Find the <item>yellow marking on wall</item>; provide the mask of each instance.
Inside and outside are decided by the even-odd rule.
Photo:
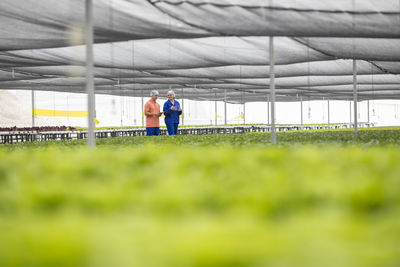
[[[71,111],[59,110],[39,109],[34,109],[34,116],[38,116],[53,117],[88,117],[88,111]]]
[[[244,115],[242,112],[240,115],[234,118],[235,119],[244,119]]]
[[[216,113],[215,114],[215,118],[221,118],[222,120],[222,117]]]

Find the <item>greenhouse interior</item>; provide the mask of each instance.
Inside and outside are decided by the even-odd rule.
[[[391,267],[400,266],[400,193],[400,0],[279,0],[1,0],[0,6],[0,233],[0,266],[273,266]]]

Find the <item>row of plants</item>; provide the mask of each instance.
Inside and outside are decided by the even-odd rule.
[[[176,145],[184,136],[170,137],[171,144],[147,142],[140,146],[116,146],[112,143],[102,145],[96,150],[87,150],[84,146],[73,149],[59,149],[59,145],[41,149],[0,150],[0,266],[250,266],[337,266],[346,267],[399,266],[400,217],[400,151],[397,146],[375,146],[369,147],[321,145],[271,146],[237,146],[236,141],[218,142],[229,145],[203,146],[200,138],[195,145]],[[262,134],[233,136],[250,138],[267,137]],[[292,136],[285,133],[280,138]]]
[[[179,125],[179,127],[212,127],[217,126],[221,127],[230,126],[253,126],[251,125],[258,126],[262,125],[266,126],[270,126],[270,124],[256,123],[249,123],[247,124],[216,124],[218,125],[212,124],[191,125]],[[146,128],[143,126],[107,126],[103,127],[96,127],[96,130],[108,130],[121,129],[142,128]],[[303,124],[303,126],[320,126],[327,125],[329,124]],[[87,127],[79,127],[77,126],[73,128],[76,130],[82,131],[87,130]],[[275,124],[278,126],[296,126],[300,124],[298,124]],[[328,125],[342,125],[347,124],[349,123],[331,123]],[[160,126],[160,128],[166,128],[166,126]]]
[[[230,266],[291,266],[308,267],[333,266],[394,267],[400,265],[400,255],[398,247],[400,240],[400,195],[397,190],[400,186],[400,128],[363,129],[356,134],[350,130],[295,131],[277,133],[279,146],[271,146],[268,133],[109,138],[97,140],[97,150],[87,150],[85,140],[53,142],[36,142],[0,146],[0,266]]]
[[[41,131],[39,132],[48,131],[83,131],[87,130],[87,127],[83,127],[75,126],[77,127],[67,126],[46,126],[24,127],[20,127],[14,126],[12,127],[0,127],[0,132],[27,131]],[[267,124],[259,124],[234,124],[220,125],[222,124],[217,125],[213,124],[197,125],[180,125],[180,127],[206,127],[217,126],[221,127],[232,126],[258,126],[260,125],[271,126]],[[116,126],[112,127],[96,127],[96,130],[110,130],[123,129],[142,128],[146,128],[143,126],[121,126],[119,127]],[[317,126],[326,125],[328,124],[304,124],[304,126]],[[290,125],[298,125],[296,124],[277,124],[277,126]],[[346,123],[333,123],[332,125],[340,125]],[[166,128],[166,126],[159,126],[162,128]]]
[[[16,131],[31,132],[35,132],[54,131],[72,131],[77,130],[77,128],[70,126],[47,126],[27,127],[20,127],[14,126],[12,127],[0,127],[0,132],[12,132]]]
[[[317,144],[354,145],[370,146],[389,145],[400,145],[400,127],[384,127],[380,128],[361,128],[357,134],[351,129],[337,129],[293,131],[277,132],[277,141],[279,146],[289,146],[299,144]],[[230,134],[226,135],[222,134],[208,135],[188,135],[168,136],[146,137],[148,136],[123,137],[100,139],[96,141],[98,146],[126,146],[151,144],[160,145],[164,144],[194,146],[214,146],[218,145],[239,146],[270,146],[270,133],[266,132],[264,133]],[[22,148],[33,149],[42,149],[49,146],[57,146],[64,149],[86,145],[86,140],[69,140],[67,141],[30,142],[2,145],[3,149],[13,150]]]

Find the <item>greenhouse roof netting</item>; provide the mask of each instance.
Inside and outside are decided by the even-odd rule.
[[[222,100],[226,89],[228,102],[239,103],[254,101],[266,101],[269,96],[269,36],[275,36],[275,74],[277,101],[296,101],[300,99],[351,99],[353,95],[353,59],[357,59],[357,67],[359,100],[374,99],[400,99],[400,1],[354,0],[305,1],[217,0],[95,0],[94,5],[94,31],[95,35],[94,56],[96,93],[135,96],[148,96],[148,90],[157,89],[164,95],[170,87],[174,89],[185,98],[199,100]],[[84,0],[2,0],[0,4],[0,89],[46,90],[68,92],[85,92]]]

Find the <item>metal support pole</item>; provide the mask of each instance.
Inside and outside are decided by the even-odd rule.
[[[184,97],[183,88],[181,89],[182,97],[182,110],[184,110]],[[182,125],[184,125],[184,116],[182,111]]]
[[[215,108],[214,106],[215,110],[215,125],[217,125],[217,101],[213,101],[215,102]]]
[[[215,97],[216,101],[215,99],[214,103],[215,101],[214,105],[215,104],[214,110],[215,108],[214,112],[215,110],[215,125],[217,125],[217,121],[218,117],[217,119],[217,93],[215,93]]]
[[[349,101],[349,116],[350,120],[349,124],[350,122],[350,128],[352,124],[352,115],[351,108],[352,104],[350,99]]]
[[[269,126],[270,122],[270,100],[268,95],[267,100],[267,123]]]
[[[32,127],[35,127],[35,91],[33,90],[31,90],[32,110]]]
[[[95,148],[96,144],[94,131],[95,125],[94,119],[95,113],[95,101],[93,69],[93,63],[94,59],[93,50],[93,4],[92,0],[86,0],[85,14],[86,18],[86,88],[88,99],[88,138],[87,143],[89,148]]]
[[[143,92],[141,91],[142,92],[141,101],[141,106],[142,114],[141,112],[142,116],[141,120],[142,122],[142,127],[144,127],[144,115],[145,117],[144,112],[144,101]]]
[[[330,123],[330,100],[328,100],[327,103],[327,107],[328,111],[327,109],[328,122],[328,126]]]
[[[224,93],[224,124],[227,125],[227,110],[226,95],[227,91],[225,88]]]
[[[371,101],[367,100],[367,110],[368,124],[370,123],[370,102]]]
[[[134,95],[132,98],[133,105],[132,109],[133,107],[133,120],[134,124],[133,124],[135,127],[137,122],[136,117],[136,100]],[[133,91],[133,95],[135,94]]]
[[[123,125],[123,96],[121,95],[119,96],[120,102],[120,113],[121,111],[120,119],[120,124],[122,129]]]
[[[274,56],[274,37],[270,36],[269,48],[270,66],[270,85],[271,105],[271,142],[272,144],[276,144],[276,137],[275,116],[275,71],[274,67],[275,63]]]
[[[354,132],[357,133],[358,131],[358,121],[357,112],[358,114],[357,106],[358,102],[357,95],[357,61],[355,60],[353,60],[353,93],[354,111]]]
[[[303,127],[304,122],[303,117],[303,100],[302,96],[300,96],[301,104],[301,113],[300,111],[301,117],[301,124]]]
[[[246,93],[243,93],[243,123],[246,124],[246,111],[245,113],[246,109],[245,94]]]

